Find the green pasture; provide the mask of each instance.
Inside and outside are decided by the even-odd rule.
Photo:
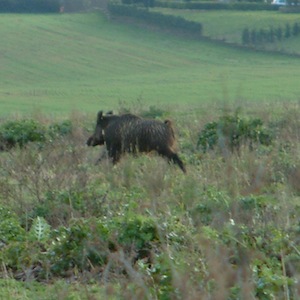
[[[99,109],[117,109],[120,103],[134,103],[138,100],[146,106],[166,106],[179,109],[186,108],[201,110],[201,103],[237,101],[241,102],[246,101],[276,101],[299,100],[299,87],[300,59],[291,57],[267,54],[224,46],[201,40],[194,40],[146,29],[132,24],[117,23],[97,13],[81,14],[43,15],[2,14],[0,18],[0,32],[2,40],[0,47],[0,115],[20,114],[38,111],[54,114],[64,114],[73,111],[93,112]]]

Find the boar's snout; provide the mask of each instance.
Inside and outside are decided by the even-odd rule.
[[[99,138],[97,138],[93,136],[92,135],[89,139],[88,137],[87,144],[89,146],[91,146],[104,145],[104,141],[105,142],[103,137]]]
[[[86,143],[88,146],[92,146],[93,144],[93,137],[89,137]]]

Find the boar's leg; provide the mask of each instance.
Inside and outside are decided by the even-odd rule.
[[[182,161],[177,154],[172,151],[173,150],[167,149],[163,149],[165,150],[159,150],[158,153],[163,156],[167,157],[169,162],[172,162],[178,165],[183,172],[186,173],[186,169]]]
[[[168,159],[170,160],[168,161],[172,161],[179,166],[181,170],[185,173],[186,173],[186,169],[182,161],[176,153],[173,153],[172,157]]]
[[[112,157],[112,163],[114,164],[118,163],[121,157],[121,151],[116,147],[110,147],[112,148],[108,148],[108,155],[111,159]]]

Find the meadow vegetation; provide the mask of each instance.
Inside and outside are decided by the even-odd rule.
[[[299,102],[256,107],[248,103],[246,107],[229,106],[215,110],[205,116],[194,113],[183,116],[174,109],[173,113],[181,156],[187,165],[188,174],[184,175],[180,170],[156,155],[125,157],[114,168],[107,159],[95,165],[102,149],[92,149],[85,146],[86,139],[93,130],[93,119],[81,113],[73,114],[67,121],[72,124],[72,131],[57,130],[52,139],[29,142],[21,147],[17,146],[0,154],[1,244],[1,277],[7,279],[1,283],[3,290],[13,289],[18,298],[27,286],[25,294],[32,299],[38,299],[43,291],[45,299],[70,299],[74,293],[85,299],[100,299],[104,296],[110,299],[184,299],[297,299],[299,292],[300,242],[299,237],[299,186],[300,178],[299,127]],[[220,128],[205,134],[208,139],[217,137],[214,148],[204,150],[198,142],[203,137],[204,129],[215,121]],[[257,138],[244,139],[244,132],[253,132],[253,128],[269,135],[268,143],[263,143]],[[138,111],[140,115],[156,116],[156,112],[162,119],[171,112],[153,108],[149,111],[146,107]],[[43,128],[52,128],[51,124],[66,124],[39,115],[39,121]],[[241,126],[239,135],[236,124],[254,124],[258,120],[256,128]],[[240,136],[239,144],[235,150],[230,141],[235,140]],[[12,278],[24,281],[25,285],[11,283]],[[119,111],[133,110],[131,106],[122,106]]]
[[[124,24],[108,20],[99,13],[51,15],[0,15],[0,32],[6,43],[1,43],[0,137],[0,298],[9,299],[274,299],[297,300],[300,296],[300,204],[300,176],[299,61],[296,57],[257,52],[170,34],[128,22]],[[126,156],[114,167],[107,158],[96,164],[97,159],[105,151],[103,147],[87,148],[86,141],[93,131],[97,111],[114,109],[116,113],[131,112],[145,117],[174,120],[180,156],[187,167],[187,174],[157,155]]]

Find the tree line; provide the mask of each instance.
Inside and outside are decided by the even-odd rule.
[[[158,26],[165,29],[171,30],[175,30],[178,32],[193,34],[199,37],[202,36],[202,23],[187,20],[179,16],[166,15],[161,13],[155,12],[150,12],[147,8],[143,8],[135,6],[127,5],[121,5],[110,3],[108,7],[110,14],[116,16],[127,17],[142,21],[152,25]]]
[[[100,6],[102,0],[0,0],[0,13],[54,13],[66,11],[65,12],[83,11],[92,8],[90,7],[95,7]]]
[[[283,27],[280,26],[276,28],[272,27],[271,26],[268,30],[264,29],[253,29],[245,28],[242,32],[242,41],[243,45],[248,46],[255,46],[262,45],[266,43],[271,43],[295,36],[298,36],[300,33],[300,27],[299,23],[295,22],[292,26],[288,23]]]
[[[0,12],[5,13],[51,13],[58,12],[60,8],[61,5],[60,0],[25,0],[27,1],[21,0],[0,0]]]

